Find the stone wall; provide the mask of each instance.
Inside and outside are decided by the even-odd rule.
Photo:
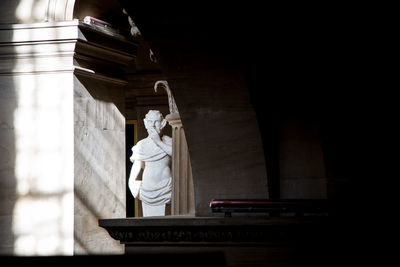
[[[115,84],[79,76],[74,76],[74,253],[78,254],[87,253],[99,253],[107,251],[107,253],[123,253],[123,247],[115,241],[110,239],[106,232],[100,230],[98,226],[98,218],[116,218],[125,217],[125,119],[123,115],[124,101],[124,91],[120,84]]]

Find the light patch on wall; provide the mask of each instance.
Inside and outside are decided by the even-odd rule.
[[[37,21],[39,20],[44,21],[46,17],[46,11],[48,7],[49,3],[49,0],[21,0],[16,10],[16,18],[21,22],[30,22]]]
[[[14,83],[17,94],[17,107],[14,112],[15,146],[16,150],[15,173],[17,197],[13,212],[14,255],[72,255],[73,249],[73,112],[72,73],[49,73],[47,74],[26,74],[14,76]]]
[[[67,238],[70,226],[62,222],[65,221],[63,214],[68,207],[63,207],[70,197],[68,193],[45,196],[40,196],[34,195],[22,196],[18,198],[14,210],[14,219],[13,230],[17,237],[14,244],[14,249],[17,255],[49,255],[60,254],[71,246],[73,241],[71,237]]]

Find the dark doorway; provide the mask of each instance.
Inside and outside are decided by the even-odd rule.
[[[135,207],[135,200],[131,193],[129,188],[128,185],[128,181],[130,173],[132,167],[132,163],[130,160],[132,153],[131,148],[136,144],[137,140],[137,121],[135,120],[127,120],[126,123],[126,133],[125,137],[126,151],[126,217],[138,217],[137,210],[137,204]]]

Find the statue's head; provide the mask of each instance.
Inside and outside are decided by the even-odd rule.
[[[167,122],[164,118],[161,112],[157,110],[149,110],[149,111],[145,116],[144,121],[143,119],[144,123],[146,129],[149,130],[149,128],[153,128],[160,134],[161,131],[165,126]]]

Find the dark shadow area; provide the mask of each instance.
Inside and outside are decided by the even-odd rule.
[[[365,89],[370,87],[368,56],[368,41],[365,37],[365,13],[361,12],[358,5],[346,4],[262,3],[214,3],[203,1],[196,4],[174,5],[169,2],[154,6],[144,2],[132,4],[128,1],[120,0],[122,6],[126,6],[144,36],[151,39],[150,43],[157,57],[158,47],[152,44],[160,44],[166,39],[175,41],[181,53],[172,54],[173,60],[164,56],[165,61],[176,63],[170,73],[182,71],[191,74],[193,79],[199,73],[187,71],[191,63],[184,60],[197,58],[204,68],[217,65],[226,70],[239,70],[236,75],[244,77],[258,121],[258,126],[262,137],[268,182],[269,198],[280,198],[280,178],[278,141],[280,125],[293,117],[302,122],[309,122],[319,130],[327,180],[327,193],[332,205],[332,217],[326,234],[325,247],[332,258],[336,255],[349,255],[354,260],[357,256],[350,253],[354,246],[365,247],[361,229],[357,227],[369,220],[366,202],[370,200],[369,190],[371,186],[365,175],[369,168],[365,164],[369,153],[365,153],[369,142],[364,142],[369,129],[373,127],[368,124],[369,107],[365,100]],[[228,91],[223,97],[213,92],[203,93],[219,99],[228,98],[236,91]],[[189,98],[182,97],[178,92],[177,102],[193,101],[193,106],[198,104]],[[189,131],[188,144],[190,149],[191,136]],[[209,101],[212,105],[218,101]]]
[[[366,249],[365,243],[366,239],[359,225],[369,224],[366,207],[363,202],[368,200],[369,181],[364,171],[366,166],[362,162],[366,157],[364,143],[367,126],[364,120],[369,112],[363,101],[363,90],[370,87],[367,66],[364,59],[365,47],[362,30],[358,28],[358,21],[363,18],[354,11],[356,6],[348,5],[329,6],[325,5],[312,6],[300,5],[267,5],[263,11],[255,12],[248,21],[249,28],[246,45],[259,53],[255,57],[247,56],[243,58],[246,79],[256,113],[262,137],[267,167],[270,197],[279,197],[279,150],[277,146],[279,126],[293,116],[303,122],[312,122],[319,129],[327,180],[327,191],[330,204],[330,222],[319,245],[300,247],[299,253],[303,261],[307,258],[303,254],[304,250],[312,248],[314,257],[330,262],[332,266],[346,262],[353,263],[364,260],[360,254],[354,251]],[[265,10],[269,10],[262,16]]]
[[[134,124],[126,124],[125,133],[125,143],[126,151],[125,153],[126,171],[126,217],[135,217],[135,202],[134,204],[135,199],[130,191],[128,184],[128,181],[130,173],[132,167],[132,163],[130,160],[131,155],[132,157],[132,153],[131,149],[134,145],[135,137]]]
[[[208,266],[226,266],[225,258],[223,253],[213,252],[208,253],[144,253],[132,255],[113,255],[91,256],[58,256],[22,257],[0,257],[0,262],[15,266],[19,266],[19,264],[33,266],[55,266],[61,264],[79,266],[88,265],[109,266],[113,266],[117,265],[121,266],[125,265],[142,266],[197,266],[201,267]]]
[[[139,3],[133,5],[121,0],[122,6],[132,7],[131,11],[134,18],[144,35],[149,34],[157,41],[168,35],[182,45],[182,54],[197,54],[201,58],[213,60],[226,69],[240,69],[239,75],[243,75],[257,116],[258,124],[262,138],[267,169],[270,198],[279,198],[279,150],[277,146],[280,125],[292,117],[304,122],[311,122],[320,130],[328,181],[328,196],[337,200],[339,213],[347,214],[346,204],[356,199],[352,186],[358,181],[359,174],[353,172],[358,165],[355,158],[362,156],[359,150],[363,134],[363,115],[359,116],[366,109],[358,97],[366,80],[363,54],[365,50],[362,37],[363,32],[356,27],[360,17],[354,12],[356,5],[326,5],[269,3],[265,5],[252,3],[211,3],[207,1],[189,6],[166,3],[150,8],[149,4]],[[176,58],[177,66],[185,66],[184,56]]]
[[[256,112],[262,138],[267,167],[270,194],[270,198],[279,198],[279,151],[278,147],[279,133],[281,125],[292,118],[305,123],[311,123],[320,129],[322,137],[327,142],[333,142],[329,146],[345,142],[347,137],[342,133],[348,132],[354,124],[349,126],[356,104],[352,102],[357,89],[348,83],[352,66],[348,63],[355,55],[352,50],[356,41],[351,34],[352,17],[343,14],[339,7],[313,7],[300,5],[266,5],[263,11],[254,11],[253,16],[249,17],[246,23],[247,28],[244,46],[250,51],[257,51],[256,55],[252,56],[248,53],[243,56],[242,61],[248,87],[252,97],[252,102]],[[351,144],[346,143],[341,153],[351,150]],[[345,164],[345,158],[336,158],[337,164]],[[325,157],[330,159],[330,151],[324,150]],[[330,135],[329,141],[325,139],[326,134]],[[336,19],[337,14],[341,14],[340,20]],[[331,188],[333,180],[330,180],[329,184]],[[331,129],[327,132],[327,125]],[[343,134],[338,135],[334,132]]]

